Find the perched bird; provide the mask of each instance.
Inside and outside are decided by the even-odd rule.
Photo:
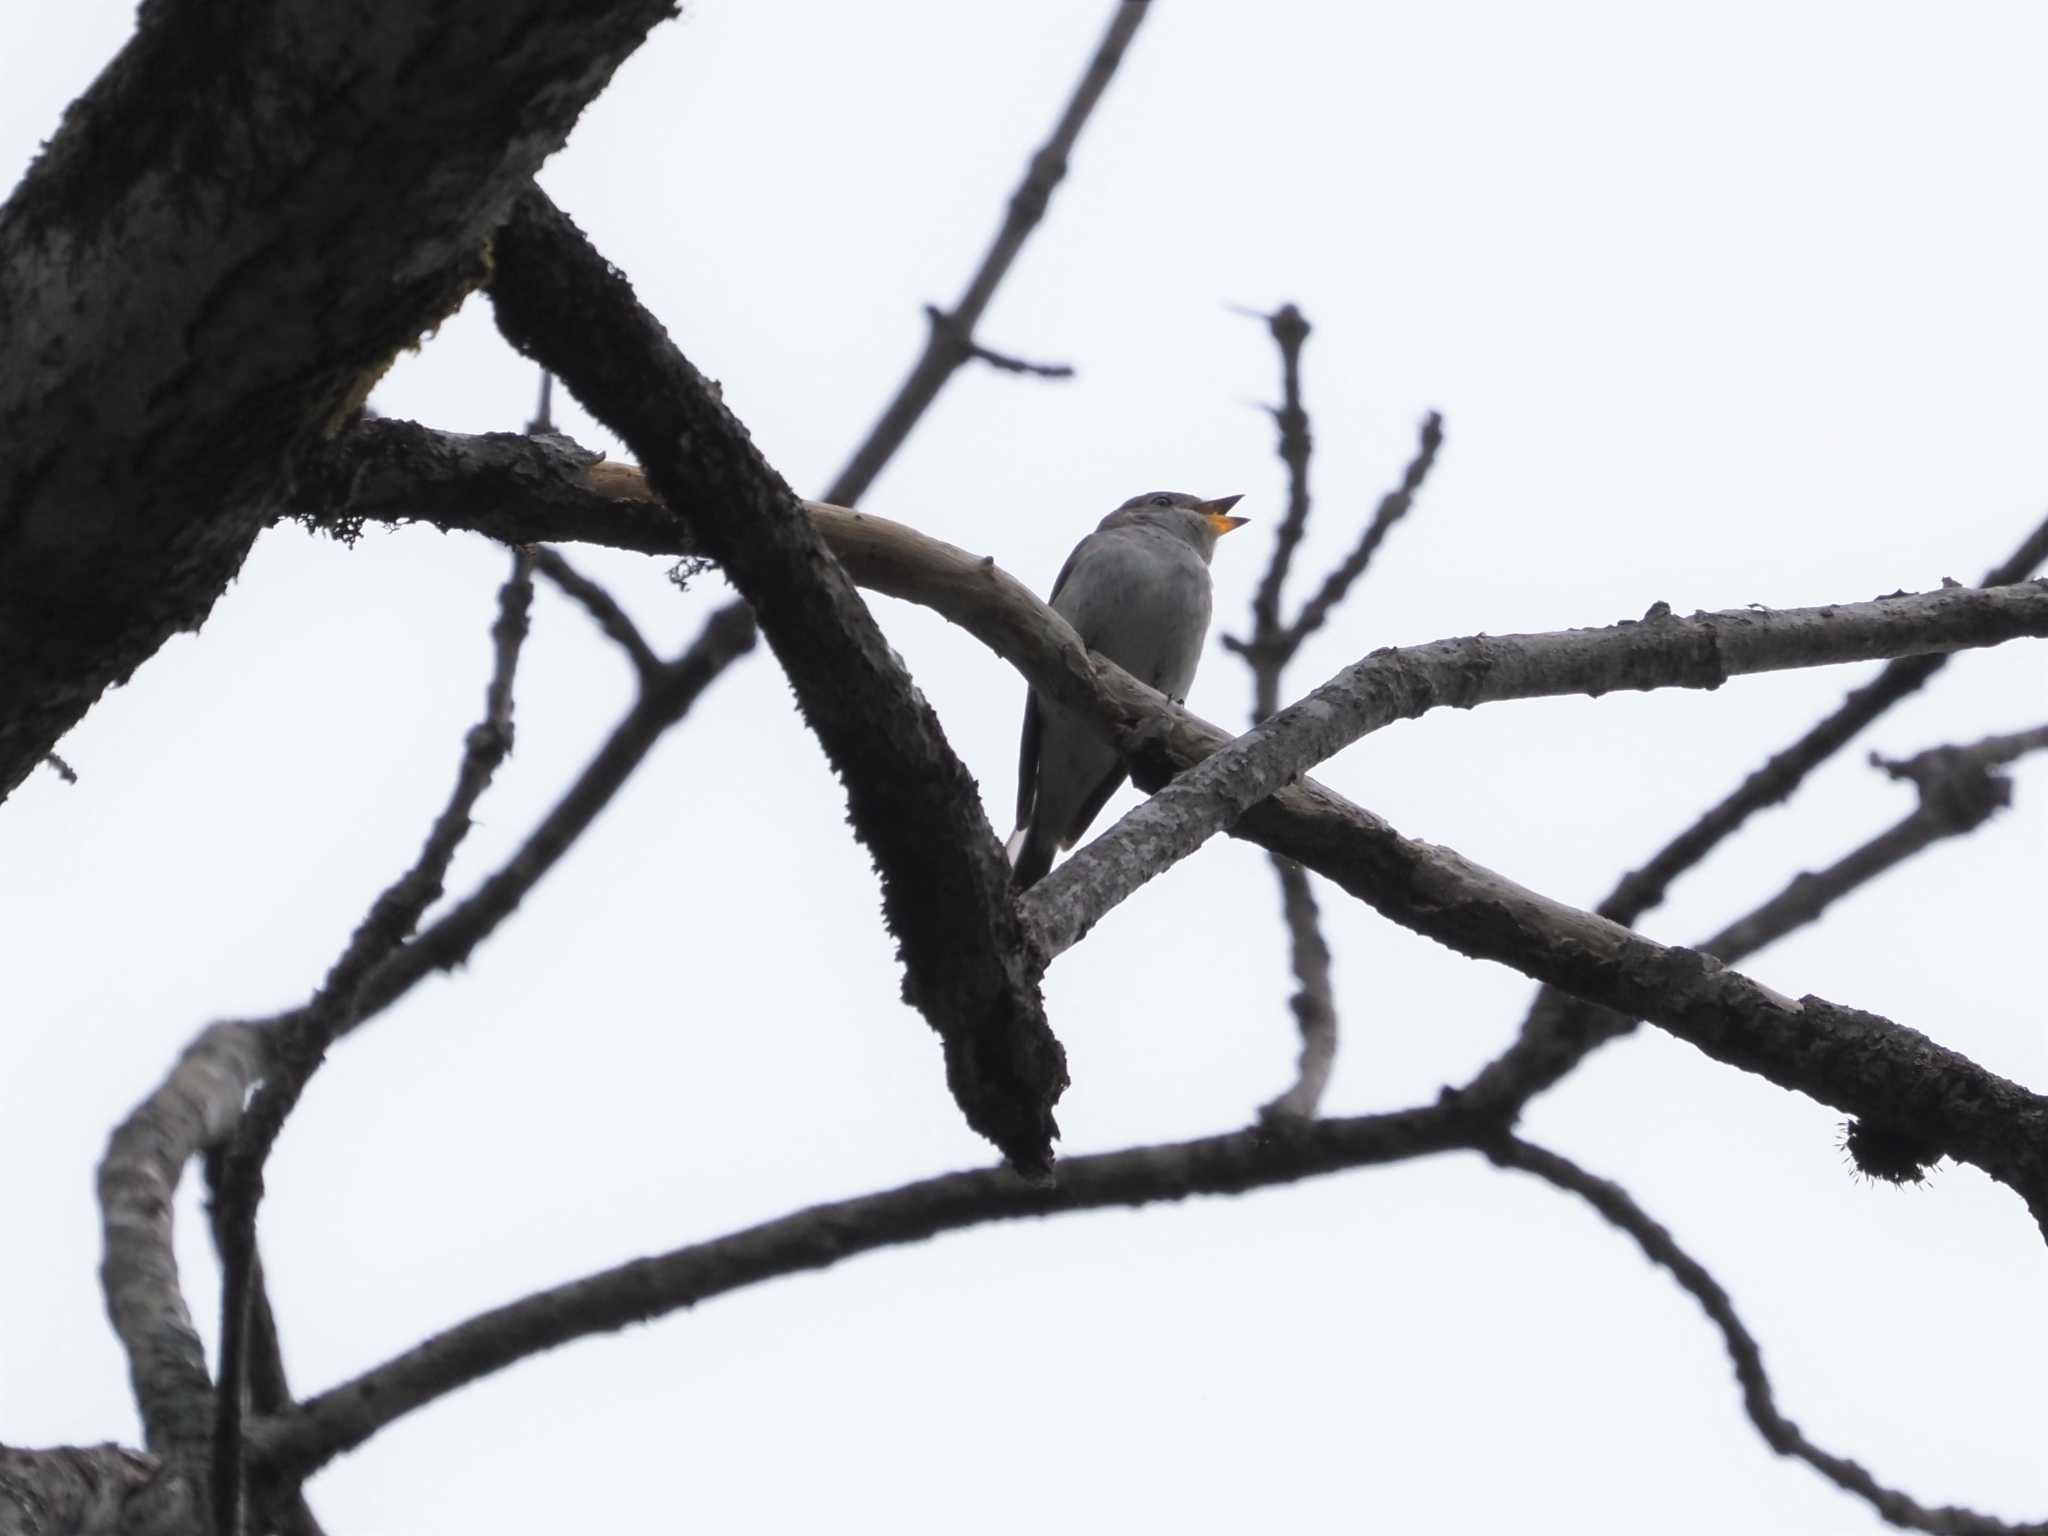
[[[1238,495],[1206,501],[1185,493],[1155,492],[1134,497],[1108,515],[1071,553],[1056,581],[1049,601],[1090,648],[1176,701],[1183,699],[1197,668],[1211,614],[1210,560],[1217,538],[1248,521],[1228,514]],[[1072,847],[1127,775],[1116,750],[1072,712],[1040,700],[1035,691],[1027,695],[1020,752],[1017,830],[1009,844],[1015,886],[1026,888],[1046,875],[1058,850]]]

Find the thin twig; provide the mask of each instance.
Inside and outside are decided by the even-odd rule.
[[[1943,840],[1969,834],[2010,803],[2012,780],[1991,770],[2030,751],[2048,748],[2048,726],[2032,732],[1990,738],[1973,746],[1936,748],[1901,763],[1872,760],[1894,776],[1911,780],[1919,791],[1921,801],[1910,814],[1823,871],[1798,874],[1783,890],[1709,940],[1702,949],[1730,963],[1757,952],[1796,929],[1818,920],[1830,906],[1910,857]]]
[[[1046,211],[1051,196],[1064,175],[1079,135],[1106,89],[1148,9],[1147,0],[1119,0],[1113,19],[1050,137],[1031,158],[1023,180],[1012,193],[1002,225],[959,301],[948,311],[927,307],[931,322],[924,350],[896,395],[825,494],[825,501],[850,506],[861,498],[954,373],[972,357],[996,360],[973,340],[974,331],[1003,278]]]
[[[539,393],[535,414],[524,430],[529,436],[554,432],[552,416],[552,398],[554,378],[550,371],[541,369]]]
[[[1288,476],[1288,507],[1276,534],[1272,560],[1253,597],[1251,639],[1231,647],[1244,657],[1253,677],[1252,724],[1257,724],[1278,709],[1282,675],[1296,647],[1286,644],[1279,620],[1280,597],[1292,558],[1304,534],[1311,508],[1309,481],[1312,435],[1301,392],[1300,355],[1311,328],[1297,307],[1289,303],[1266,319],[1279,350],[1282,367],[1282,403],[1272,412],[1279,430],[1278,452]],[[1333,1070],[1338,1036],[1330,952],[1321,932],[1318,912],[1306,870],[1284,854],[1269,855],[1279,884],[1296,990],[1290,1001],[1301,1043],[1294,1083],[1260,1110],[1263,1116],[1314,1117]]]
[[[1284,631],[1280,616],[1281,597],[1294,554],[1305,532],[1310,509],[1309,470],[1313,439],[1302,397],[1300,373],[1301,354],[1312,328],[1297,307],[1290,302],[1267,318],[1268,328],[1280,352],[1282,368],[1282,402],[1273,412],[1278,431],[1278,452],[1288,476],[1288,507],[1276,533],[1272,559],[1253,597],[1253,630],[1246,654],[1255,674],[1254,724],[1278,708],[1278,675],[1288,658],[1280,655],[1267,664],[1266,657],[1280,646]]]
[[[1431,411],[1419,429],[1417,450],[1405,469],[1401,483],[1383,499],[1356,546],[1287,628],[1286,640],[1290,649],[1298,649],[1303,640],[1320,629],[1364,570],[1394,525],[1407,514],[1433,467],[1444,436],[1441,413]]]
[[[79,782],[79,776],[69,763],[56,752],[44,752],[42,762],[55,771],[64,783],[74,785]]]
[[[1941,1536],[2035,1536],[2048,1530],[2048,1522],[2014,1524],[1954,1506],[1929,1508],[1881,1484],[1860,1464],[1820,1449],[1778,1410],[1759,1346],[1736,1313],[1732,1301],[1710,1272],[1687,1252],[1617,1184],[1591,1174],[1560,1155],[1510,1136],[1483,1148],[1496,1164],[1526,1172],[1586,1201],[1605,1220],[1631,1238],[1653,1264],[1664,1269],[1697,1302],[1721,1335],[1742,1391],[1745,1411],[1771,1450],[1806,1463],[1839,1488],[1867,1502],[1888,1523]]]
[[[1261,1108],[1262,1116],[1314,1117],[1333,1073],[1338,1036],[1330,951],[1321,931],[1318,910],[1306,869],[1293,859],[1277,853],[1269,855],[1281,888],[1283,916],[1289,937],[1291,963],[1297,986],[1289,1005],[1296,1019],[1301,1043],[1294,1084]]]
[[[479,887],[386,961],[364,982],[355,1024],[366,1022],[392,1005],[426,975],[456,967],[510,914],[604,809],[660,738],[684,717],[710,683],[756,644],[756,630],[744,603],[734,602],[714,612],[695,641],[674,661],[665,664],[564,795],[512,856]]]
[[[653,680],[664,665],[609,590],[577,571],[558,552],[546,546],[533,546],[528,551],[535,569],[586,610],[606,636],[621,648],[631,661],[643,684]]]
[[[427,908],[441,895],[448,867],[471,825],[470,814],[512,745],[512,689],[532,595],[531,559],[521,550],[514,555],[512,574],[501,590],[493,634],[494,660],[482,721],[468,732],[456,783],[412,867],[378,897],[311,1002],[270,1027],[273,1066],[246,1113],[224,1158],[216,1203],[223,1268],[220,1372],[216,1391],[211,1484],[216,1525],[222,1536],[236,1536],[243,1476],[241,1434],[245,1363],[256,1266],[255,1224],[265,1162],[278,1135],[332,1042],[350,1026],[366,979],[402,946]]]
[[[249,1269],[250,1304],[247,1331],[247,1409],[260,1417],[274,1417],[289,1410],[295,1402],[286,1373],[279,1331],[267,1288],[259,1244],[252,1251]],[[219,1193],[227,1148],[218,1145],[207,1149],[202,1162],[209,1193],[208,1204],[209,1226],[224,1269],[232,1236]],[[322,1536],[322,1529],[305,1498],[303,1489],[295,1487],[271,1518],[281,1536]]]

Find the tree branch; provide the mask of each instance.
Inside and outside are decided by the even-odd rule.
[[[1827,1048],[1801,1054],[1787,1039],[1781,1002],[1692,952],[1655,945],[1608,921],[1531,892],[1441,846],[1410,841],[1384,822],[1311,780],[1302,780],[1246,813],[1232,832],[1290,856],[1400,924],[1473,957],[1495,960],[1625,1011],[1669,983],[1670,996],[1640,1013],[1720,1058],[1855,1115],[1926,1133],[1946,1152],[1982,1166],[2048,1213],[2048,1170],[2041,1164],[2048,1105],[1966,1059],[1888,1021],[1810,999],[1799,1023]],[[965,628],[1014,665],[1046,697],[1097,721],[1130,762],[1140,787],[1156,788],[1231,742],[1228,734],[1180,709],[1083,648],[1064,620],[992,562],[879,518],[813,504],[810,517],[855,579],[866,587],[921,604]],[[604,501],[588,490],[592,523],[604,506],[618,506],[623,539],[644,537],[646,507]],[[614,471],[608,484],[645,489],[629,466],[599,466]],[[301,508],[321,522],[331,515],[321,508]],[[668,549],[684,552],[684,529]]]
[[[1276,533],[1272,557],[1252,600],[1252,628],[1248,642],[1224,642],[1245,659],[1253,679],[1252,724],[1257,724],[1278,709],[1282,676],[1298,645],[1286,644],[1279,616],[1280,599],[1292,558],[1305,532],[1312,502],[1308,482],[1313,437],[1300,386],[1300,358],[1311,327],[1298,309],[1290,303],[1266,319],[1281,354],[1283,403],[1273,412],[1279,431],[1278,452],[1288,476],[1288,508]],[[1268,855],[1278,879],[1296,989],[1290,1001],[1301,1043],[1294,1083],[1262,1108],[1262,1115],[1310,1118],[1316,1113],[1334,1067],[1338,1031],[1329,950],[1320,930],[1319,915],[1305,869],[1282,854]]]
[[[1466,707],[1503,700],[1669,687],[1718,688],[1730,675],[1946,651],[2048,634],[2048,581],[1990,589],[1955,588],[1857,603],[1777,611],[1731,610],[1679,619],[1659,603],[1643,621],[1543,635],[1479,636],[1371,654],[1173,781],[1027,892],[1019,905],[1038,945],[1050,956],[1079,940],[1102,915],[1270,795],[1342,748],[1389,723],[1443,706]]]
[[[807,721],[847,786],[851,820],[881,873],[885,916],[900,946],[906,999],[923,1013],[944,1042],[949,1084],[969,1123],[1024,1169],[1043,1172],[1051,1163],[1052,1106],[1067,1082],[1064,1055],[1047,1025],[1009,890],[1008,872],[973,779],[950,749],[938,721],[788,489],[702,378],[571,223],[536,191],[522,198],[498,236],[492,294],[502,329],[632,445],[669,505],[689,508],[698,534],[748,601],[791,681]]]
[[[196,1513],[191,1483],[159,1458],[109,1444],[44,1450],[21,1450],[0,1445],[0,1536],[188,1536]]]
[[[1112,21],[1049,138],[1030,159],[1024,179],[1012,193],[1002,225],[959,301],[948,312],[927,305],[930,324],[925,348],[892,401],[824,495],[827,502],[849,505],[858,502],[954,373],[971,358],[980,358],[1004,369],[1058,377],[1070,372],[1022,363],[980,347],[973,333],[1001,281],[1045,213],[1052,195],[1064,175],[1079,135],[1107,88],[1129,44],[1147,13],[1147,0],[1119,0]]]
[[[518,660],[526,637],[532,592],[531,561],[516,552],[492,630],[494,658],[482,721],[469,732],[455,784],[412,867],[379,895],[311,1002],[270,1025],[271,1064],[221,1161],[214,1217],[223,1267],[220,1371],[215,1403],[211,1487],[215,1524],[221,1536],[237,1536],[242,1489],[241,1424],[253,1293],[258,1284],[255,1223],[263,1191],[263,1169],[276,1139],[332,1043],[356,1021],[366,980],[399,950],[428,907],[441,896],[448,867],[471,826],[471,814],[513,744],[512,695]]]
[[[1697,1303],[1720,1332],[1742,1390],[1745,1412],[1774,1452],[1805,1462],[1837,1487],[1865,1501],[1889,1524],[1944,1536],[2012,1536],[2048,1532],[2048,1523],[2011,1524],[1958,1507],[1926,1508],[1904,1494],[1882,1486],[1862,1465],[1819,1448],[1778,1410],[1758,1344],[1742,1322],[1724,1288],[1666,1230],[1638,1206],[1621,1186],[1590,1174],[1562,1156],[1511,1137],[1484,1148],[1497,1165],[1527,1172],[1562,1191],[1579,1196],[1607,1221],[1631,1238],[1652,1264],[1665,1270]]]
[[[152,0],[127,46],[74,105],[0,214],[0,352],[10,363],[0,374],[0,798],[10,792],[109,685],[125,679],[174,632],[197,629],[241,563],[298,451],[343,419],[397,354],[452,311],[485,274],[484,244],[509,203],[673,0],[610,0],[569,8],[537,0],[439,0],[358,8],[279,0],[248,26],[206,0]]]
[[[1806,776],[1897,702],[1919,689],[1947,662],[1947,655],[1907,656],[1890,661],[1874,680],[1852,691],[1835,711],[1774,757],[1637,870],[1625,876],[1595,910],[1609,919],[1631,926],[1662,901],[1671,881],[1698,863],[1757,811],[1788,798]],[[1492,1090],[1511,1089],[1527,1099],[1563,1078],[1586,1054],[1635,1027],[1633,1020],[1547,990],[1539,990],[1515,1043],[1501,1059],[1500,1070],[1483,1072]],[[2024,581],[2048,556],[2048,520],[2023,539],[2012,555],[1988,572],[1981,585],[1989,588]]]
[[[183,1299],[172,1240],[173,1197],[186,1163],[202,1149],[223,1142],[241,1118],[245,1096],[272,1067],[269,1033],[259,1024],[226,1023],[210,1026],[187,1048],[167,1078],[114,1132],[97,1175],[103,1237],[102,1285],[111,1322],[128,1356],[131,1380],[150,1452],[197,1467],[212,1438],[212,1383],[201,1344]]]
[[[1397,1161],[1463,1147],[1479,1132],[1473,1120],[1454,1104],[1397,1113],[1244,1131],[1181,1143],[1061,1160],[1056,1187],[1032,1186],[1005,1168],[950,1174],[883,1193],[822,1205],[715,1240],[644,1259],[526,1297],[471,1319],[252,1431],[256,1451],[279,1475],[300,1478],[425,1403],[519,1360],[578,1338],[643,1322],[779,1275],[825,1268],[855,1255],[989,1222],[1244,1191],[1350,1168]]]
[[[384,962],[365,980],[352,1028],[385,1011],[426,975],[456,968],[508,916],[599,815],[661,737],[687,714],[707,686],[755,645],[756,629],[744,604],[732,603],[714,613],[693,643],[675,661],[663,664],[654,678],[645,682],[635,703],[568,790],[509,859],[465,898]]]
[[[1739,957],[1753,954],[1800,927],[1815,921],[1835,902],[1936,842],[1970,833],[2011,802],[2011,780],[1990,770],[2029,751],[2048,748],[2048,726],[2032,732],[1990,738],[1973,746],[1934,749],[1902,764],[1873,760],[1895,775],[1915,782],[1921,801],[1910,814],[1825,870],[1797,875],[1782,891],[1708,941],[1702,948],[1732,963]]]

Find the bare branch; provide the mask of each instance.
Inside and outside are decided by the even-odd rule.
[[[241,1118],[246,1094],[273,1066],[268,1033],[262,1026],[226,1022],[209,1027],[186,1050],[167,1078],[114,1132],[97,1175],[104,1248],[101,1277],[110,1320],[128,1356],[130,1374],[148,1449],[160,1456],[199,1462],[212,1437],[212,1383],[201,1344],[183,1299],[172,1240],[173,1197],[186,1163],[202,1149],[224,1142]]]
[[[1289,936],[1291,963],[1298,984],[1289,1005],[1296,1018],[1301,1040],[1295,1083],[1261,1109],[1264,1116],[1314,1117],[1334,1068],[1338,1034],[1331,969],[1331,955],[1320,928],[1318,911],[1306,871],[1297,861],[1277,853],[1270,856],[1280,884],[1283,916]]]
[[[1952,588],[1867,602],[1778,611],[1732,610],[1680,619],[1659,603],[1643,621],[1546,635],[1480,636],[1371,654],[1172,782],[1031,889],[1019,903],[1036,942],[1048,956],[1060,953],[1124,898],[1189,854],[1251,807],[1345,746],[1388,723],[1446,705],[1462,707],[1510,699],[1663,687],[1717,688],[1729,677],[1751,672],[1940,652],[2048,633],[2048,581],[1988,589]]]
[[[1417,450],[1405,469],[1400,485],[1384,497],[1356,546],[1306,605],[1286,631],[1285,641],[1290,654],[1323,625],[1364,570],[1394,525],[1407,514],[1433,467],[1444,437],[1441,413],[1430,412],[1420,428]]]
[[[807,722],[847,787],[850,820],[880,871],[885,917],[900,946],[906,996],[942,1038],[950,1086],[969,1123],[1024,1169],[1050,1168],[1054,1103],[1067,1082],[1064,1055],[1047,1024],[1009,889],[1008,869],[972,778],[948,745],[940,723],[787,486],[764,461],[735,418],[572,223],[537,191],[520,198],[496,239],[492,295],[501,331],[549,367],[631,445],[669,504],[689,507],[699,533],[749,603],[790,679]]]
[[[1462,1147],[1487,1130],[1451,1103],[1391,1114],[1258,1128],[1188,1142],[1061,1160],[1056,1187],[1032,1186],[1006,1168],[949,1174],[885,1192],[819,1206],[699,1245],[644,1259],[526,1297],[458,1325],[251,1433],[255,1452],[278,1476],[301,1478],[412,1410],[521,1359],[579,1338],[643,1322],[779,1275],[826,1268],[855,1255],[989,1222],[1184,1199],[1195,1194],[1233,1194],[1349,1168],[1394,1162]]]
[[[1253,598],[1253,629],[1249,647],[1255,649],[1276,644],[1281,638],[1280,601],[1293,556],[1304,534],[1310,510],[1309,466],[1313,442],[1309,418],[1301,400],[1300,357],[1311,327],[1298,308],[1290,302],[1265,319],[1279,349],[1282,366],[1282,404],[1273,412],[1279,432],[1278,453],[1288,473],[1288,508],[1276,533],[1272,558]],[[1271,699],[1261,695],[1255,709],[1260,720],[1277,708],[1277,670],[1284,660],[1274,663],[1276,693]],[[1263,684],[1266,670],[1254,663],[1258,683]]]
[[[1265,318],[1282,356],[1282,404],[1273,412],[1279,428],[1278,450],[1289,479],[1288,509],[1277,531],[1272,558],[1253,599],[1250,640],[1225,644],[1245,658],[1253,677],[1252,724],[1257,724],[1278,709],[1282,675],[1297,646],[1286,643],[1281,631],[1279,605],[1287,572],[1304,532],[1311,507],[1308,479],[1313,438],[1301,391],[1299,358],[1311,327],[1291,303]],[[1284,855],[1271,854],[1271,862],[1278,879],[1296,989],[1290,1003],[1302,1041],[1295,1083],[1261,1109],[1264,1116],[1314,1117],[1334,1066],[1337,1031],[1330,953],[1321,933],[1318,912],[1305,869]]]
[[[1730,963],[1758,951],[1800,927],[1815,921],[1834,903],[1910,857],[1947,838],[1968,834],[2010,803],[2012,781],[1991,771],[1992,765],[2011,761],[2029,751],[2048,748],[2048,726],[2032,732],[1996,737],[1969,747],[1937,748],[1899,764],[1873,760],[1893,774],[1916,783],[1921,802],[1909,815],[1823,871],[1799,874],[1782,891],[1708,941],[1702,948]]]
[[[1851,691],[1837,710],[1746,778],[1738,788],[1636,870],[1625,876],[1597,909],[1603,915],[1632,926],[1662,901],[1671,881],[1701,860],[1756,812],[1787,799],[1807,775],[1894,704],[1917,690],[1946,663],[1947,655],[1913,655],[1893,660],[1871,682]],[[2042,522],[2007,559],[1989,571],[1978,585],[1991,588],[2021,582],[2048,558],[2048,521]]]
[[[241,1425],[252,1294],[257,1281],[255,1222],[263,1191],[263,1167],[287,1118],[333,1042],[355,1021],[365,980],[400,948],[428,907],[441,896],[448,867],[471,825],[470,815],[513,743],[512,690],[532,596],[531,563],[525,553],[515,553],[511,574],[500,593],[497,618],[493,626],[494,659],[482,721],[468,733],[455,785],[411,869],[380,894],[314,997],[305,1007],[282,1017],[269,1029],[272,1063],[220,1164],[215,1219],[223,1267],[220,1377],[216,1393],[211,1489],[216,1527],[223,1536],[237,1533],[242,1489]]]
[[[1147,0],[1119,0],[1112,21],[1048,140],[1032,156],[1023,180],[1012,193],[1002,225],[959,301],[948,312],[927,306],[931,323],[924,350],[897,394],[824,495],[827,502],[849,505],[858,502],[951,377],[969,358],[978,357],[1009,369],[1014,361],[979,347],[973,333],[988,305],[1032,231],[1043,218],[1053,192],[1063,178],[1079,135],[1107,88],[1129,44],[1147,13]],[[1057,371],[1017,363],[1013,370],[1065,376]]]
[[[674,662],[664,664],[577,779],[515,853],[474,891],[377,968],[365,981],[351,1029],[384,1011],[427,975],[458,966],[507,917],[598,816],[661,737],[681,720],[710,684],[756,643],[756,630],[745,604],[734,602],[714,613],[691,646]]]
[[[1484,1148],[1497,1164],[1527,1172],[1559,1189],[1581,1197],[1608,1222],[1629,1236],[1652,1263],[1668,1272],[1699,1305],[1720,1332],[1742,1390],[1745,1411],[1772,1451],[1807,1463],[1834,1485],[1865,1501],[1890,1524],[1943,1536],[2021,1536],[2048,1531],[2048,1522],[2013,1524],[1957,1507],[1926,1508],[1904,1494],[1884,1487],[1861,1465],[1818,1448],[1777,1407],[1758,1344],[1741,1321],[1730,1298],[1714,1277],[1616,1183],[1592,1175],[1562,1156],[1511,1137]]]
[[[545,546],[535,546],[530,550],[534,566],[568,596],[585,608],[602,632],[627,654],[644,686],[661,671],[662,663],[625,611],[605,588],[575,570],[559,553]]]

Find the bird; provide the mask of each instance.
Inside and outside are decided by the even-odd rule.
[[[1196,672],[1211,615],[1210,560],[1218,538],[1249,521],[1229,513],[1240,495],[1206,500],[1181,492],[1149,492],[1126,500],[1073,549],[1055,581],[1049,604],[1075,629],[1085,646],[1180,703]],[[1058,851],[1073,847],[1128,773],[1115,748],[1078,715],[1029,691],[1026,699],[1020,747],[1017,828],[1008,845],[1014,889],[1026,889],[1047,874]]]

